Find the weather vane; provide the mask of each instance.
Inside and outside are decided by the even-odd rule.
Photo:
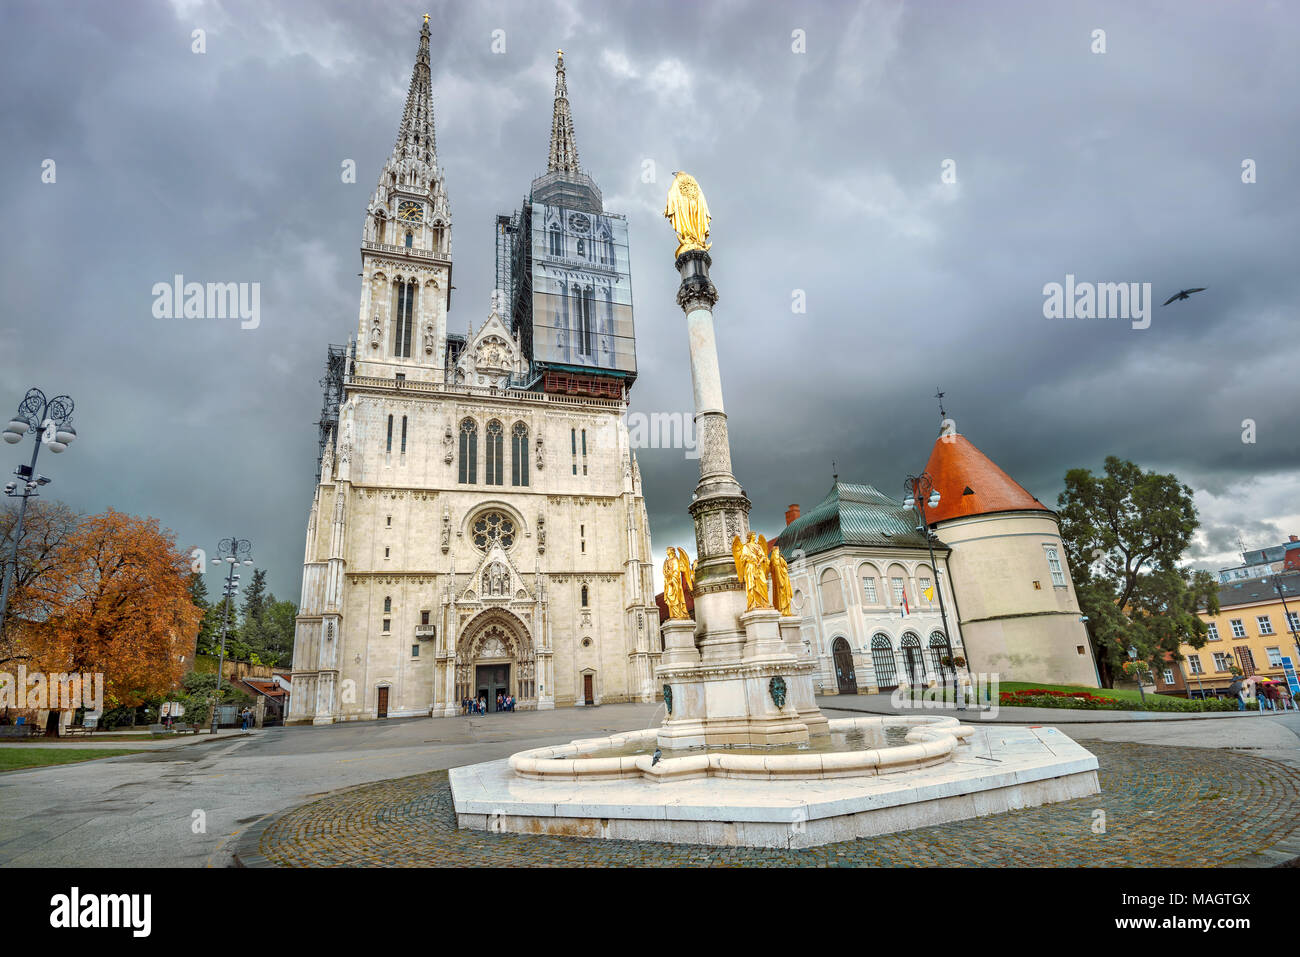
[[[936,387],[936,393],[934,397],[939,400],[939,410],[941,419],[946,419],[947,415],[943,405],[943,399],[946,393],[937,389]]]

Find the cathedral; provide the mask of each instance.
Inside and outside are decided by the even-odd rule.
[[[364,213],[360,305],[355,334],[348,345],[328,349],[316,488],[307,521],[301,605],[296,627],[289,723],[326,723],[387,717],[457,715],[466,698],[482,697],[494,711],[498,693],[512,696],[523,710],[654,699],[653,673],[660,653],[650,537],[639,471],[624,418],[636,368],[626,218],[605,211],[599,186],[580,168],[562,56],[558,54],[548,171],[533,182],[519,210],[496,218],[496,289],[488,315],[463,334],[449,331],[453,221],[437,152],[431,90],[429,25],[426,18],[395,145]]]

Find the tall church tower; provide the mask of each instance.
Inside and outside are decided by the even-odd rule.
[[[443,381],[451,275],[451,216],[442,172],[438,166],[430,71],[429,30],[427,20],[421,30],[420,43],[396,142],[366,210],[361,251],[363,281],[357,337],[356,374],[381,377],[405,376],[406,380],[435,383]]]
[[[530,383],[548,393],[624,398],[637,377],[627,222],[624,216],[604,210],[601,190],[580,165],[570,106],[563,52],[558,50],[551,136],[546,173],[534,180],[528,197],[515,214],[497,216],[497,285],[508,305],[508,317],[524,353]]]
[[[649,529],[639,470],[625,420],[627,391],[636,373],[625,218],[604,212],[599,188],[579,167],[562,54],[558,60],[548,167],[497,246],[499,289],[481,322],[468,321],[468,333],[448,333],[451,215],[436,150],[430,72],[430,33],[426,20],[394,149],[367,207],[361,249],[363,283],[356,336],[348,346],[329,347],[320,430],[319,477],[307,524],[302,594],[296,627],[289,723],[326,723],[392,717],[457,715],[468,698],[485,698],[489,712],[497,710],[497,695],[512,697],[518,710],[655,700],[653,674],[660,652]]]

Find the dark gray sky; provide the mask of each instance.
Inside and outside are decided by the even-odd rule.
[[[752,496],[754,526],[774,533],[787,503],[814,504],[830,487],[832,458],[842,477],[897,494],[904,475],[923,466],[939,424],[932,393],[941,386],[958,428],[1044,502],[1054,503],[1065,471],[1116,454],[1177,475],[1195,488],[1205,528],[1197,563],[1231,564],[1238,530],[1256,548],[1300,531],[1296,401],[1300,129],[1296,109],[1300,12],[1292,3],[808,3],[430,3],[439,153],[454,216],[453,332],[485,317],[493,284],[493,216],[513,209],[546,162],[555,47],[564,47],[581,161],[630,221],[639,369],[633,411],[690,412],[691,394],[683,319],[674,301],[673,236],[660,214],[673,169],[697,176],[712,206],[719,345],[737,475]],[[210,548],[225,534],[249,537],[277,595],[296,599],[314,469],[323,351],[356,331],[361,214],[396,133],[425,3],[39,2],[0,6],[0,290],[0,407],[16,403],[29,385],[74,395],[81,438],[67,455],[41,459],[55,495],[83,511],[112,507],[157,517],[181,539]],[[1190,300],[1155,310],[1149,330],[1125,321],[1044,319],[1042,288],[1070,274],[1089,282],[1151,282],[1157,303],[1184,286],[1209,287]],[[180,272],[187,280],[261,283],[261,324],[154,319],[152,286]],[[656,550],[691,539],[685,508],[698,471],[679,449],[640,453]],[[1255,160],[1258,182],[1241,183],[1242,160]],[[344,160],[356,160],[357,183],[340,182]],[[206,31],[206,53],[191,52],[193,29]],[[55,160],[56,183],[41,183],[43,160]],[[1246,418],[1256,420],[1257,442],[1241,441]],[[805,31],[806,53],[792,52],[792,31]],[[806,294],[806,313],[791,312],[794,290]],[[939,179],[947,159],[955,162],[956,184]],[[491,52],[495,30],[504,30],[505,54]],[[1099,28],[1108,52],[1090,52]]]

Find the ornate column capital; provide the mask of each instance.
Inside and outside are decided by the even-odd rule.
[[[712,310],[718,300],[717,290],[710,278],[708,270],[711,265],[711,258],[707,252],[696,248],[685,252],[677,258],[675,264],[682,279],[677,295],[677,302],[686,314],[701,308]]]

